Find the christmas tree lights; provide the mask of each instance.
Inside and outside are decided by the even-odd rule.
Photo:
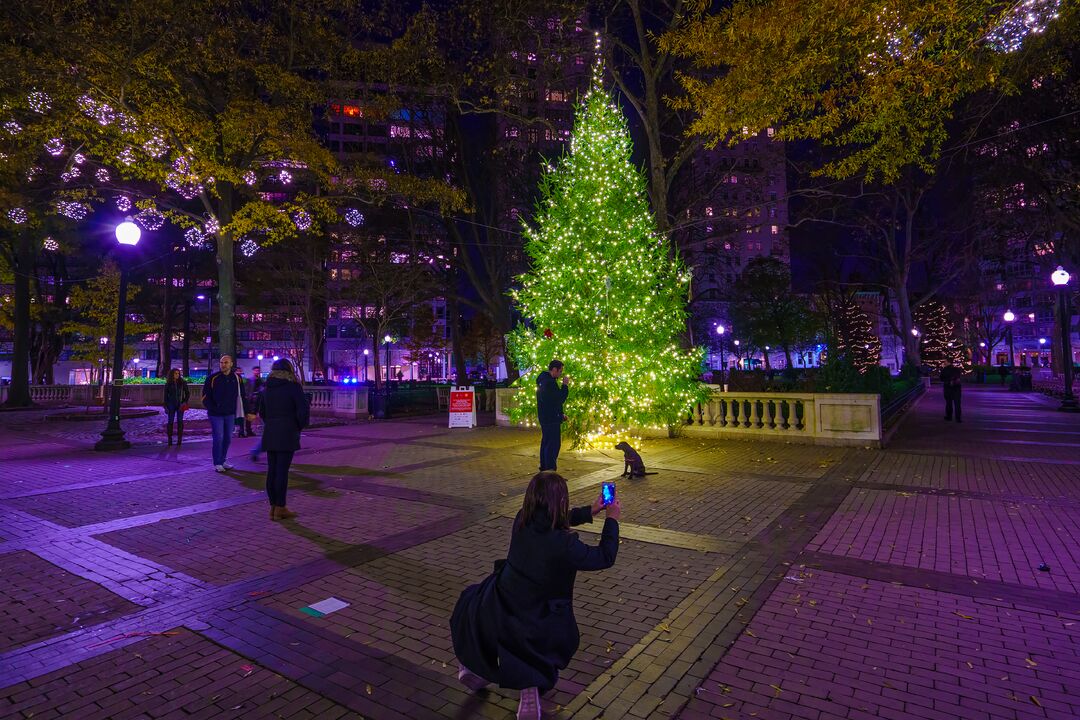
[[[698,380],[702,356],[700,349],[686,350],[679,341],[686,324],[686,295],[690,274],[665,238],[659,237],[645,194],[645,180],[631,161],[632,145],[624,116],[600,84],[601,68],[598,59],[590,89],[577,108],[570,149],[554,167],[547,166],[541,182],[541,198],[534,227],[524,228],[533,269],[519,278],[520,287],[512,294],[528,324],[519,325],[510,336],[510,349],[519,367],[526,373],[518,382],[518,405],[510,414],[517,421],[536,422],[535,376],[555,357],[563,362],[573,384],[564,410],[569,419],[564,426],[575,447],[599,434],[616,434],[628,428],[665,428],[676,424],[704,393]]]
[[[881,347],[880,338],[874,334],[870,318],[853,299],[845,299],[836,310],[836,351],[838,356],[847,358],[860,374],[865,374],[867,370],[880,363]]]
[[[949,318],[948,312],[944,305],[936,301],[931,301],[916,309],[914,316],[920,339],[920,356],[923,364],[933,368],[943,368],[950,359],[958,365],[963,366],[967,364],[966,352],[963,343],[956,337],[954,325]]]

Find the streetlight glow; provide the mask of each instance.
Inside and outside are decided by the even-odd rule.
[[[123,245],[133,246],[137,245],[141,237],[141,229],[129,218],[116,226],[115,231],[116,238],[119,243]]]
[[[1038,341],[1040,345],[1045,345],[1047,341],[1046,338],[1039,338],[1039,341]]]
[[[717,334],[721,335],[721,336],[725,334],[726,328],[722,325],[718,325],[717,328]]]
[[[388,334],[386,335],[385,335],[383,340],[386,344],[392,342],[392,337]]]
[[[1016,316],[1011,310],[1007,310],[1003,315],[1003,319],[1006,323],[1010,323],[1014,321]]]
[[[1063,286],[1068,284],[1072,276],[1061,266],[1058,266],[1051,276],[1052,283],[1056,286]]]

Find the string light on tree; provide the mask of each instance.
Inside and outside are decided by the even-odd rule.
[[[27,211],[23,208],[19,207],[8,209],[7,215],[8,219],[14,224],[24,224],[29,220]]]
[[[76,103],[79,108],[86,116],[91,118],[95,117],[97,105],[97,103],[91,96],[83,94],[76,99]]]
[[[363,224],[364,220],[364,215],[357,208],[348,208],[345,213],[345,219],[348,224],[354,227],[357,227]]]
[[[57,212],[62,215],[74,220],[82,220],[87,216],[89,209],[84,205],[78,202],[72,201],[58,201],[56,204]]]
[[[133,204],[130,198],[124,195],[118,195],[115,199],[115,205],[120,212],[127,212],[132,208]]]
[[[81,172],[79,166],[72,166],[70,169],[60,174],[62,181],[66,183],[74,180],[81,176]]]
[[[116,116],[114,111],[108,104],[100,104],[97,108],[94,116],[100,126],[106,126],[112,123]]]
[[[204,226],[204,233],[208,235],[215,235],[219,231],[220,227],[218,220],[214,217],[210,217],[206,222]]]
[[[299,210],[293,214],[293,220],[298,230],[302,231],[306,231],[310,229],[312,225],[312,218],[309,213],[303,210]]]
[[[836,330],[836,353],[838,357],[846,358],[860,374],[880,363],[881,347],[881,339],[874,334],[870,318],[852,298],[844,300],[837,309]]]
[[[135,216],[134,220],[144,229],[148,231],[154,231],[158,230],[164,225],[165,217],[161,212],[153,208],[148,208],[143,210]]]
[[[259,249],[258,243],[251,237],[246,236],[240,240],[240,249],[242,254],[246,257],[252,257]]]
[[[944,305],[936,301],[931,301],[915,309],[914,320],[919,329],[920,345],[920,357],[927,366],[934,368],[944,367],[951,360],[959,365],[965,364],[967,360],[963,344],[955,335],[954,326]]]
[[[52,138],[43,145],[46,152],[55,157],[63,153],[65,149],[64,141],[60,138]]]
[[[142,144],[144,151],[153,158],[158,158],[168,151],[169,147],[163,138],[159,135],[155,135]]]
[[[282,184],[289,184],[292,179],[292,174],[287,170],[282,169],[278,175],[278,178]]]
[[[1029,35],[1042,33],[1052,21],[1058,18],[1062,0],[1023,0],[1012,5],[1003,20],[987,37],[988,44],[999,52],[1009,53],[1018,50]]]
[[[254,186],[257,180],[257,177],[255,172],[251,170],[247,170],[242,174],[242,179],[246,185],[250,186]]]
[[[616,434],[628,427],[664,428],[680,421],[686,410],[702,397],[702,386],[695,380],[701,369],[702,351],[684,349],[679,339],[686,326],[685,305],[689,273],[663,237],[658,237],[645,192],[645,180],[632,161],[632,145],[624,115],[601,86],[602,66],[598,57],[590,89],[578,107],[569,152],[544,173],[541,183],[541,203],[534,227],[524,228],[533,268],[522,277],[514,297],[529,325],[519,325],[510,336],[510,349],[519,367],[531,372],[519,381],[518,406],[511,414],[516,420],[535,419],[536,401],[533,378],[553,357],[562,360],[574,382],[566,407],[568,434],[577,446],[600,434]]]
[[[4,123],[3,127],[7,133],[13,136],[18,135],[23,129],[21,125],[17,121],[12,120]]]
[[[192,227],[187,229],[184,234],[185,240],[189,247],[196,249],[201,249],[205,247],[206,241],[205,235],[197,228]]]
[[[43,249],[47,251],[54,252],[59,251],[59,244],[52,236],[47,236],[43,242]]]
[[[98,168],[95,172],[95,177],[98,182],[105,183],[109,183],[111,179],[109,172],[106,168]]]
[[[43,172],[43,168],[39,166],[31,166],[27,171],[25,176],[27,183],[32,182]]]
[[[27,99],[28,104],[31,110],[40,114],[46,113],[51,107],[51,99],[47,94],[41,91],[35,91],[30,93]]]
[[[127,146],[117,154],[117,160],[122,164],[126,166],[130,166],[136,161],[136,157],[133,148]]]
[[[81,153],[77,153],[72,156],[72,161],[77,165],[83,164],[86,160],[86,156]]]

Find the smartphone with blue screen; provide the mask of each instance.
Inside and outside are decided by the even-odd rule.
[[[615,500],[616,490],[616,482],[602,482],[602,503],[606,506],[611,504]]]

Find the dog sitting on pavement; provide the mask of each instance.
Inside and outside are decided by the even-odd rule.
[[[646,467],[639,453],[631,446],[627,442],[623,441],[615,445],[615,449],[623,451],[625,466],[622,476],[635,477],[642,477],[655,474],[655,472],[646,472]]]

